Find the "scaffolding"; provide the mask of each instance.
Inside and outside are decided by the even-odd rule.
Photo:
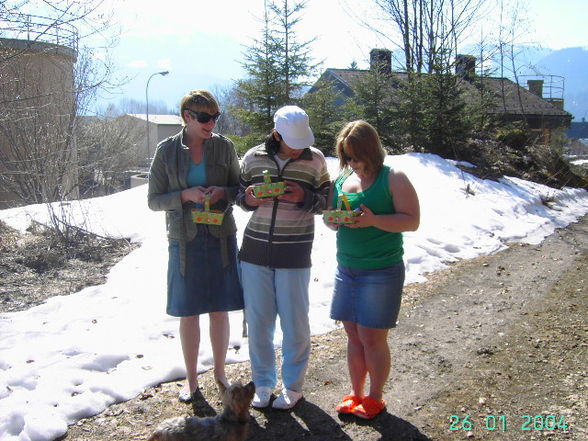
[[[78,29],[70,23],[59,20],[46,17],[17,13],[0,17],[0,38],[20,40],[25,40],[31,42],[47,43],[68,48],[72,50],[77,54],[78,50]]]
[[[527,89],[531,92],[557,107],[563,110],[565,85],[565,79],[563,76],[553,75],[544,75],[536,74],[534,75],[522,75],[518,76],[519,85]]]

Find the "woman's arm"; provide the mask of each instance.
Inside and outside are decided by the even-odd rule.
[[[396,232],[415,231],[418,227],[420,223],[420,207],[417,194],[412,184],[406,175],[400,171],[391,170],[388,177],[388,183],[393,199],[394,207],[396,212],[393,214],[375,215],[369,208],[362,204],[361,206],[363,213],[357,217],[357,223],[346,225],[351,228],[355,228],[372,226],[390,232]]]
[[[169,182],[167,174],[167,168],[165,162],[165,155],[163,147],[158,147],[151,165],[150,169],[148,185],[148,205],[150,209],[155,211],[170,210],[180,210],[182,206],[181,190],[169,192]]]
[[[328,196],[331,184],[327,166],[325,159],[322,154],[321,154],[316,157],[318,163],[318,167],[315,171],[316,175],[316,183],[313,185],[303,185],[302,189],[304,193],[300,203],[302,209],[315,214],[320,214],[328,207]]]
[[[225,197],[229,203],[234,203],[239,188],[239,184],[240,168],[238,157],[234,146],[231,141],[230,158],[229,160],[230,164],[229,173],[227,186],[225,189]]]
[[[229,205],[234,204],[239,185],[239,178],[240,170],[238,158],[232,142],[227,139],[229,144],[223,159],[225,164],[228,164],[226,172],[223,174],[224,180],[223,185],[214,186],[216,185],[209,186],[206,190],[208,196],[212,204],[220,200],[226,200]]]
[[[326,209],[328,210],[332,210],[336,208],[333,204],[332,201],[333,195],[334,181],[331,181],[329,187],[329,191],[327,196],[326,205],[327,205]],[[337,231],[339,228],[340,224],[335,224],[328,222],[323,219],[324,224],[329,228],[332,230]]]
[[[248,161],[253,159],[249,156],[251,155],[251,149],[245,156],[242,161],[239,177],[239,186],[235,200],[235,204],[246,211],[251,211],[256,210],[261,203],[261,201],[254,197],[253,190],[252,179],[248,171]]]

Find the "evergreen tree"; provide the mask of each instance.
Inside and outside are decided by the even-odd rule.
[[[434,65],[432,72],[427,74],[407,73],[406,80],[398,90],[399,96],[395,105],[395,116],[392,129],[394,133],[395,146],[401,150],[428,151],[447,157],[455,157],[455,147],[464,142],[471,131],[471,119],[464,101],[461,83],[465,80],[451,72],[446,62]]]
[[[498,102],[495,93],[488,85],[488,79],[492,74],[487,70],[481,70],[481,74],[470,82],[475,88],[476,92],[474,96],[469,96],[466,102],[468,120],[472,130],[476,132],[478,137],[483,137],[495,128],[498,122],[497,118],[489,112],[492,109],[496,108]]]
[[[391,130],[394,134],[392,146],[399,151],[409,150],[418,151],[423,151],[426,144],[426,129],[423,123],[424,114],[427,104],[423,88],[422,74],[410,72],[408,72],[397,91],[397,98],[394,105],[394,118],[391,125]]]
[[[281,77],[283,81],[283,104],[291,104],[298,100],[304,87],[309,85],[308,78],[316,72],[317,64],[313,64],[309,46],[316,40],[314,39],[301,43],[297,42],[295,27],[300,23],[302,10],[306,7],[308,0],[297,1],[280,0],[276,1],[270,1],[269,6],[274,15],[274,36],[282,51],[276,55],[280,58],[281,69]]]
[[[251,127],[252,131],[262,137],[270,131],[273,126],[273,113],[281,105],[282,86],[280,81],[281,59],[277,56],[281,51],[281,44],[272,36],[271,23],[267,6],[264,11],[264,24],[262,32],[262,38],[254,41],[244,54],[245,59],[242,64],[248,75],[247,79],[237,81],[237,93],[247,104],[248,108],[231,108],[232,112],[245,124]]]
[[[402,148],[410,148],[417,151],[426,151],[436,153],[444,157],[455,157],[456,149],[464,144],[472,130],[471,107],[467,107],[464,98],[465,82],[472,80],[453,73],[453,66],[448,60],[448,54],[444,59],[432,64],[432,72],[425,74],[407,72],[406,77],[406,83],[401,90],[402,97],[397,108],[398,117],[396,130],[401,134]]]
[[[347,105],[347,112],[351,114],[356,113],[355,117],[364,119],[374,126],[378,132],[384,144],[390,147],[392,142],[392,137],[391,124],[394,114],[392,104],[392,95],[395,89],[395,85],[390,74],[380,66],[375,66],[368,72],[353,83],[354,94],[353,98],[353,102]]]
[[[426,146],[428,151],[439,154],[444,157],[455,157],[455,147],[465,141],[470,131],[468,118],[465,112],[466,108],[460,89],[460,82],[465,80],[446,69],[447,62],[434,66],[434,72],[424,77],[427,105],[424,114],[424,123],[427,133]]]
[[[346,121],[345,116],[338,103],[343,101],[343,96],[334,86],[334,82],[323,77],[317,81],[311,90],[302,98],[301,103],[309,116],[313,132],[315,136],[315,146],[321,150],[326,156],[334,156],[335,152],[334,147],[336,135]]]
[[[297,103],[303,87],[307,85],[305,81],[314,71],[316,66],[311,64],[310,45],[313,40],[299,44],[296,38],[295,28],[301,18],[300,13],[305,8],[307,1],[294,2],[287,0],[265,2],[262,37],[254,42],[245,52],[242,64],[248,75],[246,79],[237,81],[237,92],[245,101],[248,108],[232,109],[240,120],[251,127],[253,133],[261,139],[273,128],[273,115],[277,109],[285,105]]]

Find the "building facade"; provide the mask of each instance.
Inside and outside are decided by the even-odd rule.
[[[77,35],[74,29],[58,22],[42,23],[42,17],[29,17],[22,22],[4,21],[3,36],[11,35],[11,26],[28,32],[21,32],[17,35],[26,35],[27,39],[15,38],[0,38],[0,208],[18,204],[46,202],[77,197],[76,147],[72,134],[74,129],[76,97],[74,82],[74,65],[77,59]]]

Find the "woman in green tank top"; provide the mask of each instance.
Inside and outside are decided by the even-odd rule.
[[[350,209],[358,211],[359,215],[351,217],[351,223],[326,223],[333,229],[337,230],[337,267],[331,311],[331,319],[342,321],[348,337],[347,354],[351,386],[351,391],[335,409],[340,413],[349,413],[365,419],[372,419],[384,409],[383,388],[390,372],[391,360],[387,339],[389,329],[395,327],[399,311],[404,280],[403,245],[402,232],[417,230],[420,220],[419,201],[414,187],[403,172],[395,170],[384,164],[385,153],[376,130],[366,121],[355,121],[346,125],[338,135],[336,148],[342,172],[333,185],[330,198],[332,208],[336,207],[339,200],[347,201]],[[369,394],[364,394],[364,387],[368,374],[370,379]]]

